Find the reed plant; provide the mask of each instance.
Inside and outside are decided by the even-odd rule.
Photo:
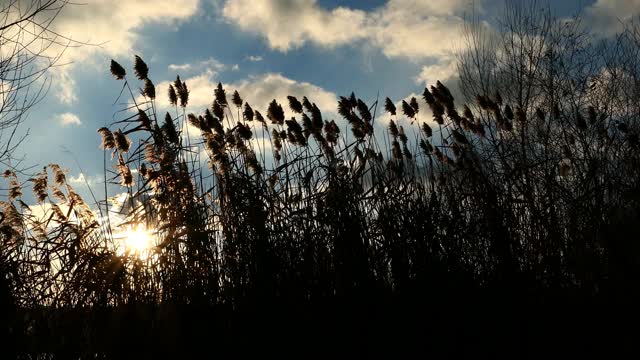
[[[144,226],[154,241],[144,255],[118,250],[117,231],[109,220],[114,208],[103,200],[94,212],[66,181],[64,170],[52,163],[30,180],[41,214],[22,201],[22,185],[14,172],[7,171],[8,199],[1,204],[2,305],[9,309],[7,321],[19,352],[126,355],[130,345],[159,355],[180,354],[198,347],[235,355],[243,344],[281,341],[274,331],[287,335],[286,341],[310,345],[314,338],[337,336],[331,341],[374,356],[379,349],[394,353],[405,340],[424,350],[452,354],[452,338],[479,339],[478,352],[494,342],[482,329],[518,340],[508,329],[545,329],[545,322],[527,315],[530,304],[619,304],[637,297],[640,251],[634,237],[640,198],[637,101],[627,89],[616,88],[599,70],[572,80],[599,81],[592,88],[608,94],[609,104],[596,95],[561,96],[523,103],[509,88],[476,94],[470,103],[459,105],[447,86],[439,81],[425,89],[419,102],[415,97],[397,103],[388,98],[368,103],[354,95],[340,97],[336,110],[343,120],[326,119],[312,98],[289,96],[287,105],[272,101],[263,115],[238,94],[219,85],[213,90],[212,105],[204,109],[190,109],[188,85],[178,77],[167,89],[156,89],[142,58],[135,56],[133,80],[115,60],[109,70],[133,100],[125,117],[99,130],[102,147],[113,166],[105,166],[105,179],[119,184],[127,195],[121,206],[127,209],[123,226]],[[155,97],[167,95],[172,108],[161,112]],[[633,42],[624,42],[619,49],[630,50]],[[544,338],[544,334],[533,333],[522,337]],[[341,121],[345,121],[351,134],[345,134]],[[132,90],[140,88],[143,100]]]

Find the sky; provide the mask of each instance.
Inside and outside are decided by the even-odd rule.
[[[91,44],[67,49],[56,68],[50,73],[51,87],[45,99],[30,111],[20,130],[29,134],[16,154],[24,156],[23,166],[34,166],[35,171],[49,163],[58,163],[68,170],[68,179],[84,193],[82,178],[87,179],[93,187],[102,187],[103,154],[97,129],[121,118],[130,96],[118,97],[123,84],[109,73],[109,61],[114,58],[128,70],[130,81],[138,88],[132,69],[134,54],[144,58],[150,69],[150,79],[156,84],[159,107],[166,106],[167,85],[178,75],[186,81],[191,91],[188,112],[201,113],[213,101],[213,87],[221,81],[230,93],[235,90],[256,109],[263,110],[274,97],[284,104],[287,95],[306,96],[328,114],[335,113],[337,97],[353,92],[368,103],[387,96],[396,101],[421,92],[425,85],[441,80],[446,84],[455,81],[455,54],[463,48],[461,37],[462,25],[472,6],[489,28],[498,22],[502,2],[497,0],[401,0],[87,0],[81,5],[68,5],[59,15],[53,25],[54,30],[74,40]],[[580,11],[597,33],[612,34],[621,21],[640,14],[640,0],[563,0],[550,2],[555,14],[564,18]]]

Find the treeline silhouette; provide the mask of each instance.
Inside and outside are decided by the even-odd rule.
[[[52,164],[31,180],[36,199],[46,209],[45,216],[35,216],[22,201],[22,187],[15,173],[7,172],[10,200],[3,203],[1,230],[3,334],[5,350],[19,357],[181,358],[195,352],[224,357],[270,353],[308,357],[406,357],[412,354],[440,357],[540,357],[559,347],[553,354],[589,357],[632,348],[635,331],[618,324],[635,318],[640,276],[640,247],[637,229],[640,205],[638,118],[640,114],[638,64],[620,54],[637,54],[640,36],[629,28],[611,47],[590,54],[567,35],[542,46],[532,29],[525,29],[520,46],[542,47],[534,70],[532,55],[519,69],[491,65],[496,86],[491,87],[474,77],[473,62],[461,62],[462,92],[475,91],[473,102],[461,106],[441,81],[425,89],[420,100],[364,102],[353,94],[339,99],[337,110],[347,123],[326,119],[311,99],[288,96],[288,104],[270,103],[264,116],[234,92],[230,97],[219,83],[210,107],[199,113],[188,113],[189,88],[179,77],[169,87],[170,112],[160,113],[147,65],[136,55],[134,69],[144,100],[140,102],[123,67],[112,60],[111,71],[134,101],[121,121],[99,130],[107,162],[110,153],[117,170],[104,172],[126,189],[127,223],[144,224],[154,231],[154,245],[145,256],[119,252],[107,214],[113,210],[105,200],[97,215],[67,182],[61,167]],[[568,43],[581,57],[607,66],[578,67]]]

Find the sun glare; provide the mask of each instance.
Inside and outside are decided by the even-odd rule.
[[[153,245],[153,235],[144,225],[136,225],[134,226],[129,226],[117,236],[120,240],[123,252],[136,255],[141,258],[147,258],[149,251]]]

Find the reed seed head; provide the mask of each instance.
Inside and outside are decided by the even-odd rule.
[[[243,118],[247,121],[253,121],[254,117],[254,112],[250,105],[247,103],[245,103],[244,106],[243,114]]]
[[[243,103],[243,99],[240,96],[237,90],[235,90],[232,96],[232,102],[235,106],[239,108],[241,107]]]
[[[170,114],[167,112],[165,115],[165,120],[162,126],[162,130],[168,141],[172,143],[177,144],[179,143],[179,137],[174,123]]]
[[[134,60],[134,71],[136,75],[139,80],[148,80],[148,73],[149,69],[146,63],[137,55],[135,55]]]
[[[130,148],[131,142],[122,131],[121,129],[118,129],[114,134],[116,149],[121,152],[124,153],[128,152]]]
[[[124,79],[125,75],[126,77],[126,72],[124,68],[118,63],[112,59],[110,65],[110,70],[113,76],[118,80]]]
[[[303,105],[299,102],[297,98],[293,96],[287,96],[287,98],[289,102],[289,106],[291,110],[295,113],[300,114],[303,112]]]
[[[169,85],[168,94],[170,104],[175,106],[176,105],[178,100],[176,91],[173,85],[171,84]]]
[[[385,111],[386,111],[392,115],[395,116],[396,114],[396,108],[391,99],[387,97],[385,100]]]
[[[97,130],[97,132],[101,135],[102,140],[101,144],[101,148],[105,150],[114,149],[116,146],[115,140],[113,134],[108,128],[104,127],[103,127]]]
[[[229,103],[227,103],[226,93],[221,83],[218,83],[217,87],[214,91],[215,101],[219,103],[221,106],[225,106]]]
[[[416,115],[419,111],[419,105],[416,98],[414,97],[412,97],[409,104],[414,111],[414,112]]]
[[[147,78],[144,81],[143,95],[147,97],[152,100],[156,98],[156,95],[155,86],[151,80]]]
[[[271,121],[272,124],[283,125],[284,121],[284,113],[282,108],[280,104],[277,103],[275,99],[269,104],[267,115],[267,116]]]

